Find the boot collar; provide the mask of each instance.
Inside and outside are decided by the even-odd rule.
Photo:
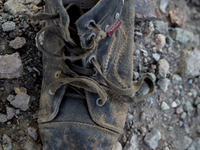
[[[79,36],[80,36],[80,40],[82,48],[86,48],[88,45],[90,41],[90,36],[93,35],[95,36],[93,32],[89,27],[89,24],[92,23],[96,23],[101,29],[101,30],[105,32],[106,34],[111,33],[110,35],[121,25],[120,18],[121,13],[123,5],[124,5],[124,0],[101,0],[90,10],[82,16],[76,21],[76,24]],[[113,28],[114,25],[114,30]]]

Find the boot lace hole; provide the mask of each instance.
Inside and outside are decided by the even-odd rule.
[[[94,32],[92,33],[88,36],[88,40],[91,40],[93,36],[95,38],[96,38],[96,34]]]
[[[102,107],[103,106],[102,101],[101,97],[100,99],[99,97],[96,101],[96,105],[100,107]]]
[[[92,59],[96,59],[96,56],[95,55],[91,55],[88,60],[91,65],[92,63]]]
[[[90,31],[91,30],[90,26],[92,23],[95,24],[97,23],[93,20],[91,20],[87,23],[87,27]]]
[[[55,78],[57,79],[61,73],[61,71],[57,71],[55,74]]]

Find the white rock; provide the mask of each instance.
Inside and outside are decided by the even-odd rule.
[[[167,74],[169,70],[169,66],[170,68],[169,64],[166,59],[160,59],[158,62],[158,73],[157,71],[158,75],[157,75],[159,79],[162,78],[166,78]]]
[[[160,3],[160,10],[164,13],[166,13],[166,9],[168,5],[170,0],[161,0]]]
[[[161,134],[158,130],[157,131],[154,127],[151,132],[147,134],[145,138],[144,137],[144,142],[152,149],[156,149],[158,145],[158,142],[161,138]]]
[[[41,0],[7,0],[4,4],[4,9],[8,12],[13,15],[20,14],[21,12],[25,12],[30,13],[30,11],[33,7],[41,2]]]
[[[113,150],[122,150],[122,146],[121,143],[117,142],[118,143],[115,143],[112,149]]]
[[[176,102],[174,100],[171,105],[171,107],[175,108],[176,107],[178,106]]]
[[[1,54],[0,59],[0,78],[5,78],[9,79],[21,77],[23,72],[23,66],[20,56],[18,52],[15,53],[11,55],[6,55],[2,56]]]
[[[9,103],[15,107],[15,108],[19,108],[23,111],[25,111],[29,108],[28,104],[29,106],[30,96],[24,93],[20,92],[20,93],[16,95],[14,100]]]
[[[166,110],[170,109],[169,105],[165,102],[162,102],[161,107],[162,110]]]

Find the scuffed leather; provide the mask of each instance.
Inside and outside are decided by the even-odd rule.
[[[55,79],[55,73],[62,70],[57,60],[44,55],[43,62],[43,67],[44,75],[42,87],[42,93],[40,101],[40,108],[38,116],[39,127],[42,141],[44,146],[44,150],[74,150],[72,149],[104,150],[111,149],[113,144],[116,142],[119,136],[123,131],[125,121],[128,109],[128,104],[118,97],[116,93],[108,93],[108,100],[103,107],[96,106],[96,101],[99,97],[95,94],[85,91],[86,97],[86,101],[83,103],[64,96],[67,86],[64,86],[57,91],[55,95],[51,96],[48,91],[48,87]],[[115,17],[116,13],[119,13],[119,18],[122,22],[121,26],[110,38],[109,36],[99,41],[99,45],[97,51],[92,55],[96,55],[97,60],[101,66],[103,74],[114,84],[121,88],[128,88],[132,86],[133,68],[134,29],[135,9],[133,0],[126,0],[123,5],[121,0],[101,0],[95,7],[78,19],[76,23],[80,38],[81,44],[84,48],[88,43],[88,34],[83,34],[88,31],[87,25],[88,21],[93,20],[99,25],[103,31],[108,24],[111,27],[117,20]],[[60,31],[56,28],[45,31],[44,39],[44,48],[48,50],[49,52],[54,53],[62,46],[63,42]],[[56,13],[56,9],[57,5],[52,6],[56,1],[50,0],[45,3],[46,13]],[[84,58],[83,61],[83,67],[91,67],[88,58]],[[46,26],[59,23],[60,22],[56,20],[54,21],[48,21]],[[99,82],[103,82],[101,77],[99,75],[93,78]],[[76,114],[80,112],[84,114],[82,116]],[[88,118],[83,116],[88,115]]]

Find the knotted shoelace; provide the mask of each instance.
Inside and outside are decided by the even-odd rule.
[[[62,86],[67,84],[77,88],[83,89],[89,92],[98,94],[100,98],[98,99],[97,104],[99,106],[103,106],[108,99],[108,92],[115,93],[119,97],[125,102],[133,102],[135,103],[139,101],[144,99],[154,92],[154,84],[149,77],[145,77],[141,79],[135,84],[129,88],[123,89],[110,82],[102,72],[101,67],[97,60],[95,56],[91,55],[98,49],[98,40],[95,36],[91,36],[91,42],[86,50],[79,47],[74,47],[72,48],[68,46],[67,41],[63,40],[65,44],[59,48],[55,54],[49,52],[40,44],[39,39],[40,35],[46,30],[53,28],[60,28],[60,25],[51,25],[46,27],[45,27],[38,32],[36,39],[38,49],[46,55],[55,59],[59,59],[59,63],[63,70],[62,72],[57,72],[55,77],[55,81],[49,85],[49,94],[54,95],[58,89]],[[149,92],[145,96],[135,99],[131,96],[139,90],[141,86],[145,81],[148,84],[150,88]],[[89,62],[94,66],[94,69],[86,68],[76,65],[72,63],[67,64],[66,61],[67,60],[71,62],[81,60],[86,57],[90,58]],[[42,20],[46,20],[55,19],[59,18],[59,14],[50,14],[45,13],[32,16],[32,18]],[[93,23],[91,29],[100,37],[105,39],[106,35],[100,28],[97,24]],[[106,84],[99,83],[89,76],[91,76],[98,73],[102,77]],[[66,56],[66,52],[72,54]],[[79,76],[79,73],[84,74]],[[76,29],[71,29],[74,30]]]

